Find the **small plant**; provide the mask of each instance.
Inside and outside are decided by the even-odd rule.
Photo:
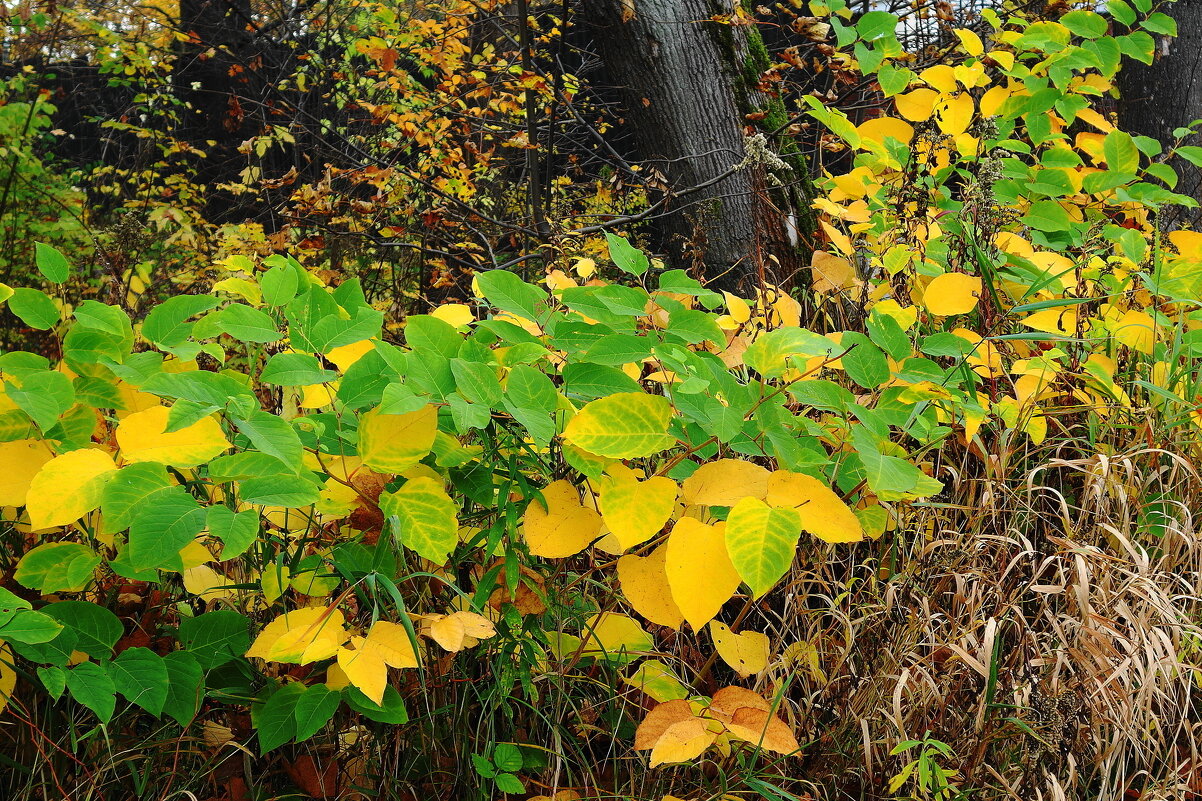
[[[894,795],[909,784],[910,792],[905,798],[919,800],[947,801],[962,796],[952,781],[958,775],[958,771],[942,766],[939,762],[952,758],[954,754],[950,746],[932,736],[928,731],[921,740],[907,740],[900,743],[890,751],[891,756],[916,751],[915,757],[902,767],[901,771],[890,779],[889,792]]]

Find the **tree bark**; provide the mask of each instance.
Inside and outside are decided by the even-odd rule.
[[[1129,60],[1125,61],[1118,77],[1121,99],[1118,107],[1120,127],[1130,133],[1148,136],[1158,140],[1168,149],[1177,139],[1173,131],[1202,117],[1202,0],[1176,0],[1161,9],[1177,22],[1178,34],[1176,38],[1158,35],[1156,57],[1151,66]],[[1202,169],[1179,158],[1167,162],[1177,171],[1179,182],[1175,191],[1190,196],[1202,203]],[[1162,227],[1175,228],[1202,221],[1201,210],[1175,207],[1167,210],[1160,221]],[[1196,133],[1187,140],[1186,144],[1200,144]]]
[[[755,87],[761,68],[752,49],[759,40],[754,28],[711,21],[712,16],[733,11],[718,0],[600,0],[585,0],[582,8],[604,64],[606,82],[619,88],[625,128],[645,177],[663,180],[651,202],[664,201],[665,213],[654,218],[655,245],[677,267],[695,267],[716,286],[734,287],[777,282],[796,271],[802,258],[801,239],[811,232],[799,230],[798,218],[807,218],[808,200],[791,190],[806,178],[804,168],[773,166],[756,159],[735,170],[747,158],[745,115],[766,107]]]

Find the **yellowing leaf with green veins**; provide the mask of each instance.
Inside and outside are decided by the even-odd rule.
[[[600,514],[594,509],[583,506],[576,488],[570,482],[561,479],[550,484],[542,490],[542,496],[547,505],[545,509],[537,498],[531,500],[526,508],[522,526],[523,536],[532,554],[546,558],[564,558],[578,553],[600,536],[602,520]]]
[[[445,651],[456,652],[475,645],[478,641],[495,636],[495,627],[493,623],[479,614],[466,611],[459,611],[446,615],[435,615],[427,616],[421,633],[438,643]]]
[[[14,657],[10,646],[5,641],[0,641],[0,712],[5,708],[15,689],[17,676],[14,665]]]
[[[654,640],[634,619],[622,614],[604,611],[587,621],[581,633],[583,643],[582,656],[602,658],[618,664],[625,664],[654,650]]]
[[[742,678],[760,673],[766,668],[770,654],[770,642],[768,636],[762,633],[751,631],[736,633],[720,621],[710,621],[709,626],[710,633],[719,656],[729,666]]]
[[[933,315],[946,316],[965,314],[972,311],[977,305],[982,289],[981,279],[961,273],[945,273],[932,280],[924,292],[923,304]]]
[[[681,487],[681,501],[687,505],[719,506],[731,507],[747,496],[762,499],[766,496],[769,471],[763,467],[747,461],[736,459],[719,459],[702,465],[684,481]]]
[[[604,523],[616,538],[622,550],[632,548],[658,533],[671,517],[675,507],[678,490],[677,484],[670,478],[659,476],[639,481],[634,472],[620,465],[614,465],[609,470],[608,482],[604,483],[599,502],[600,510]]]
[[[759,499],[747,497],[732,508],[726,522],[725,541],[730,560],[739,575],[752,591],[754,597],[761,597],[786,574],[793,562],[801,529],[800,515],[795,509],[770,507]]]
[[[407,632],[403,626],[385,621],[376,621],[365,637],[351,637],[352,648],[339,648],[337,654],[337,665],[342,675],[332,677],[336,683],[343,679],[356,687],[377,704],[381,704],[387,685],[387,667],[404,668],[417,668],[419,663]]]
[[[35,530],[70,524],[98,507],[104,487],[118,469],[109,453],[91,448],[85,448],[60,455],[45,463],[29,485],[27,504],[31,528]]]
[[[18,440],[0,443],[0,465],[4,465],[0,472],[0,506],[25,506],[31,482],[45,464],[54,458],[54,453],[46,443],[32,440]]]
[[[435,405],[428,405],[415,411],[398,415],[381,413],[377,409],[360,416],[358,451],[365,465],[379,472],[398,474],[420,462],[432,450],[437,431],[438,413]]]
[[[564,439],[589,453],[600,456],[625,459],[649,456],[674,445],[676,440],[666,434],[673,410],[665,397],[638,392],[616,393],[587,403],[569,422],[564,432]]]
[[[620,557],[616,565],[617,576],[623,595],[637,613],[652,623],[678,629],[683,621],[683,614],[674,600],[668,585],[666,569],[667,545],[662,545],[645,557],[629,554]]]
[[[349,635],[345,628],[345,619],[340,610],[317,606],[285,612],[263,628],[245,655],[272,661],[302,664],[335,656],[339,647],[344,643]]]
[[[216,418],[210,416],[174,432],[166,433],[169,411],[166,406],[155,406],[126,416],[118,425],[116,437],[123,459],[127,462],[156,462],[175,467],[193,467],[209,461],[227,450],[230,446]]]
[[[927,88],[919,88],[904,94],[899,94],[893,98],[898,112],[903,117],[912,122],[925,122],[932,116],[940,96],[935,90]]]
[[[424,558],[438,564],[444,564],[458,541],[457,506],[445,491],[442,480],[429,477],[419,477],[408,480],[399,490],[380,496],[380,509],[386,517],[397,517],[397,533],[402,544],[414,551]]]
[[[855,542],[864,539],[863,527],[857,515],[824,483],[809,475],[787,471],[774,471],[769,478],[766,500],[769,506],[796,509],[800,517],[802,529],[826,542],[833,543]]]
[[[691,518],[682,518],[674,527],[667,541],[665,569],[671,594],[685,619],[696,632],[712,619],[738,588],[741,580],[727,552],[723,526],[711,526]]]
[[[654,659],[647,659],[642,661],[629,677],[623,677],[621,681],[657,701],[662,702],[688,698],[689,691],[665,663]]]

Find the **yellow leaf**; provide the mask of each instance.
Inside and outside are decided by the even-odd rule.
[[[987,90],[982,96],[980,102],[980,112],[983,117],[996,116],[1002,106],[1011,96],[1011,91],[1007,88],[1003,86],[994,86]]]
[[[332,349],[326,354],[326,358],[336,366],[339,372],[344,373],[356,362],[365,355],[375,349],[372,339],[367,339],[337,347]]]
[[[978,34],[968,29],[955,29],[954,33],[960,41],[965,50],[970,56],[979,57],[984,53],[984,46],[982,41]]]
[[[127,416],[119,423],[116,435],[122,458],[131,463],[152,461],[175,467],[193,467],[211,460],[229,448],[229,444],[216,418],[211,416],[171,433],[166,433],[169,410],[166,406],[155,406]]]
[[[661,764],[688,762],[700,756],[716,740],[716,734],[710,731],[703,720],[698,717],[672,724],[651,749],[650,766],[654,767]]]
[[[937,105],[935,113],[936,123],[942,132],[950,136],[958,136],[967,130],[973,119],[975,112],[975,106],[972,96],[966,92],[945,100]]]
[[[622,614],[610,612],[603,612],[590,619],[586,624],[582,633],[584,646],[581,652],[582,656],[601,657],[620,664],[624,664],[654,650],[654,640],[634,619]]]
[[[1129,310],[1123,314],[1121,318],[1111,324],[1111,330],[1116,341],[1132,349],[1145,354],[1152,354],[1156,339],[1156,324],[1152,317],[1144,312],[1133,310]]]
[[[360,416],[358,450],[364,464],[380,472],[398,474],[419,463],[432,449],[437,431],[438,412],[436,406],[431,404],[410,413],[398,415],[381,413],[377,409]]]
[[[815,292],[826,294],[852,289],[859,285],[859,280],[857,272],[853,264],[848,259],[820,250],[815,250],[811,258],[812,286]]]
[[[1026,326],[1048,333],[1070,336],[1075,336],[1077,327],[1077,314],[1074,308],[1050,308],[1033,313],[1021,321]]]
[[[608,469],[609,479],[604,485],[599,501],[600,510],[605,524],[624,550],[634,547],[658,533],[671,517],[675,507],[678,489],[676,483],[670,478],[657,476],[639,482],[632,470],[616,464]]]
[[[616,567],[618,580],[623,594],[634,610],[652,623],[678,629],[683,621],[683,616],[670,591],[666,571],[667,545],[662,545],[645,557],[630,554],[620,557]]]
[[[388,665],[398,668],[419,668],[419,662],[407,630],[403,625],[381,620],[373,624],[366,637],[366,641],[379,650],[382,657]],[[478,624],[473,626],[472,631],[478,630]]]
[[[30,484],[45,464],[54,458],[54,454],[46,443],[32,440],[19,440],[0,443],[0,464],[3,468],[0,472],[0,506],[25,506]]]
[[[545,509],[538,499],[532,499],[528,505],[523,519],[522,532],[532,554],[548,558],[564,558],[578,553],[600,536],[602,520],[600,514],[595,510],[582,505],[576,489],[570,482],[561,479],[550,484],[541,491],[547,505]]]
[[[949,316],[969,313],[975,308],[982,290],[982,283],[979,278],[959,273],[946,273],[935,278],[927,285],[923,298],[923,305],[933,314],[941,316]]]
[[[919,73],[920,78],[934,88],[946,94],[950,94],[956,91],[958,84],[953,66],[941,64],[926,69]]]
[[[924,122],[931,118],[940,95],[936,91],[926,88],[919,88],[904,94],[895,96],[894,101],[898,112],[904,118],[913,122]]]
[[[30,483],[27,502],[31,528],[35,530],[72,523],[99,506],[104,486],[117,470],[111,456],[100,450],[85,448],[60,455],[46,463]]]
[[[383,657],[379,650],[369,645],[364,637],[356,636],[349,641],[353,648],[339,647],[336,652],[337,664],[349,683],[357,688],[367,697],[377,704],[382,703],[387,684],[387,666]]]
[[[809,475],[787,471],[775,471],[768,478],[766,500],[769,505],[796,509],[800,517],[802,528],[825,542],[834,543],[855,542],[863,539],[864,534],[858,519],[849,507],[825,484]]]
[[[728,292],[723,291],[725,302],[730,315],[736,323],[745,323],[751,318],[751,309],[747,302]]]
[[[675,526],[667,542],[665,570],[672,596],[684,617],[696,632],[712,619],[738,588],[741,580],[728,556],[723,527],[707,525],[691,518],[683,518]]]
[[[14,658],[11,648],[7,642],[0,641],[0,710],[3,710],[14,692],[17,676],[14,665]]]
[[[908,144],[914,136],[914,128],[903,120],[894,117],[884,116],[867,120],[856,128],[862,139],[884,145],[887,138],[893,138],[903,144]]]
[[[717,652],[724,662],[729,666],[742,678],[762,672],[767,666],[770,653],[770,642],[766,634],[752,631],[736,633],[723,623],[711,620],[709,627]]]
[[[317,606],[284,613],[264,627],[246,654],[247,657],[255,657],[273,661],[301,664],[333,657],[348,635],[344,627],[345,619],[340,610]]]
[[[222,589],[231,583],[230,580],[207,565],[200,565],[183,571],[182,576],[184,586],[188,593],[199,596],[204,600],[210,600],[228,596],[230,591]]]
[[[1004,70],[1009,70],[1013,68],[1015,61],[1015,54],[1009,51],[997,50],[989,52],[988,57],[998,64]]]
[[[564,438],[586,452],[600,456],[623,459],[649,456],[674,445],[676,440],[666,434],[673,410],[665,397],[638,392],[615,394],[589,402],[569,422],[564,432]]]
[[[479,640],[490,638],[495,635],[495,626],[481,615],[465,611],[459,611],[448,615],[428,616],[423,633],[449,652],[457,652],[473,645]]]
[[[443,321],[457,328],[467,325],[475,320],[475,316],[470,307],[464,304],[451,303],[440,305],[431,312],[431,316]]]
[[[732,507],[745,497],[763,499],[766,495],[769,472],[766,468],[744,460],[734,459],[720,459],[702,465],[683,482],[681,489],[682,502],[688,505],[721,506]]]

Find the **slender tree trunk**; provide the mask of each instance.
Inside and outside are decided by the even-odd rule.
[[[1119,106],[1120,127],[1127,132],[1156,138],[1167,150],[1176,140],[1174,130],[1202,117],[1202,0],[1177,0],[1162,7],[1178,24],[1177,38],[1156,35],[1157,45],[1156,58],[1150,66],[1127,59],[1118,76],[1121,99]],[[1202,169],[1180,159],[1170,160],[1180,179],[1176,191],[1202,201]],[[1202,211],[1179,208],[1170,209],[1161,221],[1164,227],[1174,228],[1202,221]],[[1196,133],[1187,140],[1187,144],[1201,144]]]
[[[656,244],[675,266],[694,267],[717,285],[733,287],[780,280],[796,271],[801,257],[800,239],[811,232],[798,230],[799,208],[804,216],[808,201],[786,187],[805,179],[805,171],[763,159],[748,159],[746,115],[766,107],[755,87],[762,65],[753,48],[762,46],[754,27],[712,22],[714,15],[730,14],[732,7],[712,0],[585,0],[582,7],[605,67],[605,80],[619,89],[625,129],[648,178],[662,180],[660,200],[666,195],[665,214],[655,217]]]

